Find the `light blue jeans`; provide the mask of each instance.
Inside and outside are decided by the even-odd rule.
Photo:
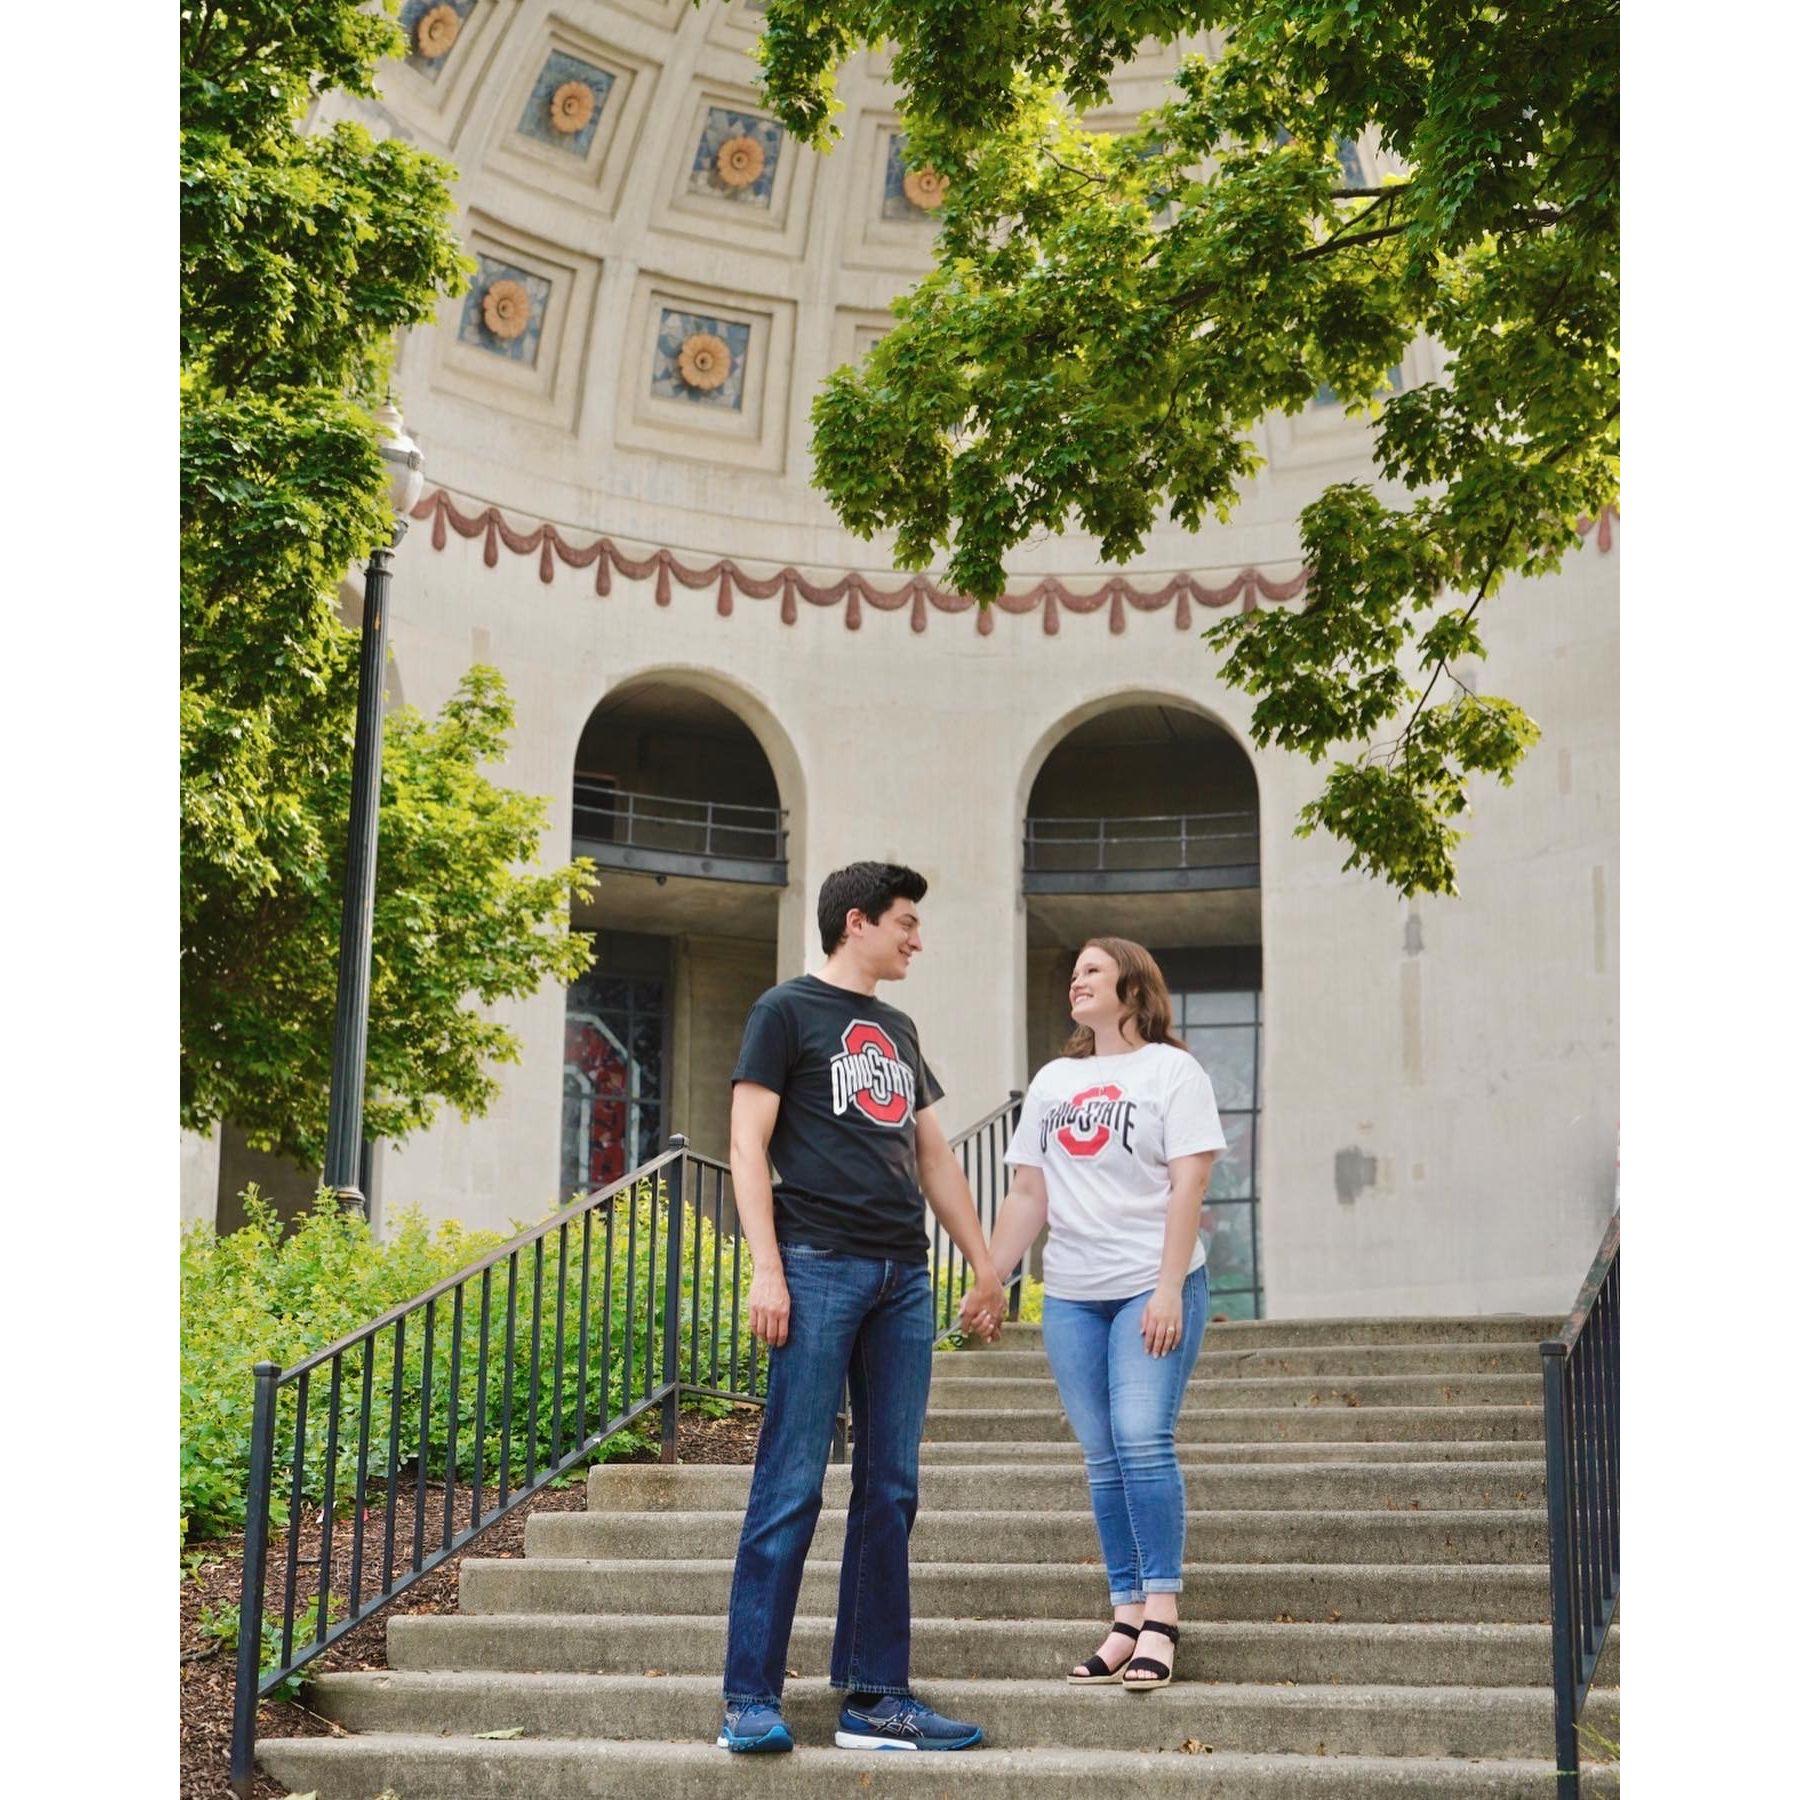
[[[1183,1324],[1180,1344],[1160,1359],[1147,1354],[1140,1327],[1150,1290],[1125,1299],[1081,1301],[1046,1296],[1043,1305],[1043,1342],[1061,1398],[1081,1447],[1113,1606],[1142,1603],[1147,1593],[1180,1593],[1186,1525],[1185,1485],[1174,1447],[1174,1430],[1183,1395],[1200,1350],[1207,1309],[1208,1277],[1204,1265],[1187,1276],[1182,1292]]]

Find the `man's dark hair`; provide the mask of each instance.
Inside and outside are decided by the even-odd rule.
[[[903,865],[862,860],[830,873],[821,885],[818,902],[818,921],[823,949],[829,957],[847,937],[847,916],[852,909],[861,911],[872,924],[878,921],[898,898],[918,903],[927,892],[927,881],[916,871]]]

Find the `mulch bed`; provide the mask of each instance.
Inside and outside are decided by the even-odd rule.
[[[235,1660],[201,1630],[201,1617],[210,1609],[229,1611],[239,1603],[243,1540],[237,1536],[191,1546],[186,1560],[199,1568],[181,1583],[180,1793],[183,1800],[232,1800],[228,1780]],[[565,1487],[547,1489],[418,1581],[388,1608],[356,1628],[307,1666],[310,1671],[386,1668],[386,1619],[397,1613],[455,1612],[459,1569],[464,1555],[485,1559],[522,1556],[527,1516],[534,1512],[580,1511],[585,1508],[585,1478],[576,1473]],[[679,1421],[678,1456],[683,1463],[744,1464],[754,1459],[762,1408],[742,1407],[717,1420],[686,1414]],[[257,1736],[342,1735],[340,1729],[298,1703],[269,1700],[259,1707]],[[384,1498],[372,1484],[364,1537],[365,1569],[377,1571],[384,1544]],[[297,1607],[316,1593],[319,1540],[316,1532],[302,1532],[299,1563],[296,1582]],[[396,1491],[396,1566],[410,1556],[416,1489],[407,1484]],[[333,1528],[333,1594],[342,1594],[350,1567],[354,1522],[344,1518]],[[268,1547],[269,1604],[278,1617],[286,1579],[286,1539],[277,1534]],[[426,1484],[425,1552],[442,1541],[444,1488]],[[253,1791],[258,1800],[274,1800],[288,1791],[259,1774]],[[456,1529],[467,1528],[469,1495],[461,1488],[455,1496]],[[613,1460],[654,1463],[658,1452],[650,1447]]]

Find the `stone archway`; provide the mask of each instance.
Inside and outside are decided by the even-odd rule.
[[[1185,698],[1135,688],[1091,701],[1057,721],[1035,744],[1019,785],[1020,886],[1027,918],[1025,1024],[1032,1068],[1058,1053],[1068,1025],[1064,992],[1074,953],[1089,935],[1117,935],[1138,941],[1155,953],[1171,990],[1176,1029],[1209,1070],[1231,1148],[1216,1166],[1204,1224],[1213,1271],[1215,1316],[1256,1316],[1263,1289],[1259,1229],[1262,1054],[1261,808],[1256,770],[1242,742],[1223,722]]]

